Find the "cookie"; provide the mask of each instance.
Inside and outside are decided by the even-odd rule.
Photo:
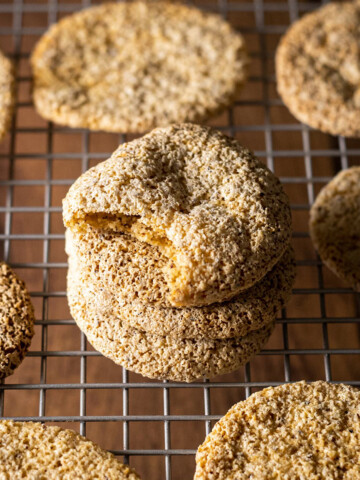
[[[13,65],[11,61],[0,51],[0,142],[4,137],[10,127],[11,121],[15,100],[15,81],[14,76]]]
[[[275,327],[273,322],[260,329],[250,333],[244,337],[219,340],[205,339],[180,339],[148,333],[132,328],[123,327],[122,319],[107,311],[98,312],[97,307],[97,299],[80,280],[78,273],[70,261],[68,276],[68,298],[71,314],[78,326],[85,334],[88,340],[97,351],[129,370],[150,378],[163,379],[186,382],[191,382],[204,377],[209,378],[235,370],[245,363],[263,347]]]
[[[156,127],[178,122],[201,122],[230,104],[236,97],[246,78],[247,57],[243,37],[218,15],[203,12],[196,8],[169,2],[136,2],[106,3],[68,16],[50,28],[37,44],[31,58],[34,77],[34,103],[39,114],[47,119],[63,125],[115,132],[142,132]]]
[[[325,6],[304,16],[292,25],[280,42],[276,55],[276,71],[278,91],[285,104],[296,118],[312,127],[334,135],[353,136],[360,137],[360,32],[359,28],[360,16],[360,2],[347,2],[341,3],[331,2]]]
[[[360,292],[360,167],[353,167],[342,171],[329,183],[322,189],[310,211],[310,232],[313,243],[325,265],[345,282],[356,290]]]
[[[203,337],[216,339],[245,336],[251,331],[256,330],[273,321],[277,313],[289,299],[295,276],[294,251],[290,246],[278,263],[259,283],[225,303],[216,303],[208,306],[179,308],[165,307],[144,301],[145,295],[139,294],[144,286],[142,279],[142,266],[146,267],[156,265],[156,261],[151,255],[145,256],[136,251],[126,250],[125,256],[112,260],[103,253],[97,255],[93,246],[89,244],[85,263],[74,254],[70,255],[70,262],[74,264],[81,281],[96,299],[98,312],[111,312],[120,319],[125,327],[132,327],[145,332],[181,338],[194,338]],[[114,263],[121,266],[122,274],[114,280],[111,275]],[[100,270],[109,266],[104,277],[100,277]],[[150,283],[146,285],[150,294],[155,290]],[[127,244],[140,243],[135,239]]]
[[[138,475],[127,466],[120,463],[112,453],[103,450],[91,441],[71,430],[60,428],[56,426],[46,426],[40,423],[28,422],[17,422],[1,420],[0,425],[0,477],[6,479],[18,479],[22,478],[33,479],[75,479],[90,480],[94,479],[123,480],[139,480]]]
[[[94,226],[101,236],[103,231],[117,234],[126,233],[138,240],[158,249],[167,260],[162,268],[169,290],[167,301],[173,306],[199,306],[227,300],[258,282],[279,260],[287,247],[291,231],[291,217],[288,199],[278,179],[249,151],[234,140],[210,128],[188,124],[182,124],[154,130],[148,135],[120,146],[110,158],[84,173],[71,187],[63,203],[63,218],[66,227],[82,232],[88,224]]]
[[[34,312],[30,297],[23,282],[17,276],[7,264],[1,262],[0,265],[0,378],[6,377],[12,374],[22,361],[31,343],[32,338],[34,334]]]
[[[288,479],[327,480],[334,479],[355,480],[360,478],[360,391],[345,385],[335,385],[319,381],[314,383],[302,382],[267,388],[250,396],[246,401],[236,404],[215,426],[197,452],[195,480]]]

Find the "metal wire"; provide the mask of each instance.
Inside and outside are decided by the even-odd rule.
[[[66,292],[52,286],[52,274],[65,276],[67,264],[51,257],[51,242],[64,240],[64,234],[52,230],[52,215],[60,215],[61,207],[53,204],[54,188],[67,188],[76,178],[54,178],[54,162],[80,162],[82,173],[94,163],[107,158],[111,152],[92,151],[90,132],[51,125],[21,126],[21,108],[32,108],[30,99],[19,98],[7,146],[0,149],[1,172],[0,191],[6,192],[0,211],[4,229],[0,234],[4,260],[23,272],[42,273],[42,283],[30,292],[37,306],[38,344],[29,352],[28,357],[39,359],[39,379],[24,380],[20,373],[0,384],[0,415],[6,418],[52,422],[78,422],[80,433],[85,435],[87,425],[98,422],[116,422],[122,429],[122,448],[113,448],[113,452],[132,464],[132,457],[161,457],[165,474],[160,476],[147,471],[147,478],[183,479],[182,467],[173,463],[177,457],[192,458],[196,448],[174,447],[173,427],[182,422],[202,422],[204,436],[209,433],[213,424],[226,411],[212,413],[212,399],[219,390],[224,396],[235,388],[245,398],[257,389],[297,380],[305,375],[301,363],[316,358],[323,358],[323,379],[336,382],[344,381],[360,388],[360,376],[351,373],[344,379],[333,366],[334,359],[360,358],[360,335],[340,341],[332,347],[330,329],[337,326],[360,328],[359,300],[351,289],[327,277],[320,260],[309,247],[306,258],[297,258],[297,267],[313,272],[312,283],[299,282],[293,292],[295,301],[299,304],[295,315],[284,310],[279,321],[281,343],[267,347],[259,354],[259,359],[270,358],[281,359],[283,363],[276,379],[258,380],[260,372],[255,361],[246,365],[241,373],[233,375],[230,380],[199,381],[192,384],[139,380],[123,369],[118,381],[99,383],[88,381],[88,361],[101,355],[88,348],[85,336],[81,333],[79,349],[54,350],[49,343],[49,333],[54,326],[67,327],[74,325],[72,318],[55,318],[50,303],[54,298],[66,303]],[[245,35],[256,36],[258,48],[250,45],[250,55],[260,68],[248,78],[250,84],[261,89],[261,94],[255,98],[244,96],[229,109],[225,120],[214,126],[234,136],[256,135],[256,141],[249,144],[274,172],[278,172],[278,164],[302,161],[302,174],[297,174],[288,169],[279,175],[290,194],[296,189],[303,188],[304,194],[290,200],[294,216],[294,241],[310,242],[307,227],[296,215],[306,215],[316,196],[319,187],[329,181],[338,169],[360,163],[360,142],[343,138],[316,137],[316,132],[286,116],[281,118],[281,123],[275,121],[272,115],[273,108],[283,108],[281,100],[273,94],[275,82],[273,69],[274,41],[301,15],[319,6],[320,2],[254,0],[253,2],[219,0],[200,4],[201,8],[216,11],[232,22],[232,15],[251,14],[253,19],[239,28]],[[26,42],[41,35],[62,14],[73,12],[91,4],[91,0],[84,0],[80,3],[64,3],[60,0],[50,0],[46,3],[33,3],[28,0],[0,4],[0,46],[14,59],[19,87],[31,85],[31,76],[19,67],[30,58]],[[147,422],[163,423],[163,448],[147,447],[145,443],[132,449],[131,428],[133,424]],[[88,413],[88,395],[98,390],[122,393],[122,414]],[[51,391],[79,392],[79,414],[48,415],[48,397]],[[38,391],[38,415],[23,413],[7,416],[7,397],[12,391],[26,395]],[[162,406],[144,414],[132,413],[132,393],[145,390],[162,393]],[[70,382],[60,376],[54,381],[49,361],[57,358],[80,359],[79,380]],[[181,390],[193,393],[202,392],[202,413],[198,413],[198,404],[191,404],[192,413],[176,413],[179,407],[171,396]],[[12,246],[19,242],[25,245],[33,240],[43,244],[42,256],[27,262],[12,256]],[[38,178],[16,175],[16,161],[45,161],[45,171]],[[18,205],[15,188],[43,189],[42,204]],[[292,329],[298,326],[304,329],[319,326],[319,341],[316,347],[310,337],[307,346],[298,346]],[[16,215],[42,215],[42,229],[19,231],[14,228]],[[239,108],[263,108],[263,122],[254,125],[239,123]],[[69,136],[81,135],[81,147],[75,150],[56,151],[55,142],[56,135]],[[22,150],[18,140],[20,135],[42,135],[44,148],[37,152]],[[46,19],[41,26],[28,26],[27,15],[45,15]],[[355,306],[340,312],[329,303],[329,297]],[[278,135],[299,135],[293,146],[287,141],[284,148],[276,139]],[[317,302],[302,315],[302,304],[312,300]],[[295,372],[293,361],[298,355],[301,360]],[[127,141],[126,135],[120,135],[119,142]],[[319,170],[319,164],[327,166]]]

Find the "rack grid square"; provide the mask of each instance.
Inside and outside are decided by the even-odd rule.
[[[18,87],[16,111],[10,133],[0,147],[0,242],[4,260],[13,266],[29,287],[36,310],[36,334],[28,356],[16,373],[0,384],[0,416],[7,418],[55,423],[76,429],[134,466],[144,478],[174,480],[192,478],[196,449],[217,420],[235,403],[264,387],[302,379],[311,380],[323,379],[360,386],[360,330],[359,295],[346,287],[323,266],[310,241],[307,224],[309,209],[321,187],[341,169],[360,164],[360,140],[329,136],[300,124],[291,116],[277,95],[274,68],[274,55],[278,41],[291,22],[319,6],[320,2],[296,0],[201,0],[192,2],[201,8],[218,12],[245,35],[252,61],[249,81],[233,107],[209,123],[249,146],[281,179],[290,198],[294,222],[293,244],[296,250],[298,275],[292,299],[280,316],[274,333],[263,351],[239,371],[207,381],[184,384],[148,380],[123,369],[93,350],[70,317],[65,292],[67,263],[64,251],[64,231],[61,218],[61,201],[72,182],[85,170],[108,157],[118,144],[134,137],[66,128],[46,122],[36,114],[31,101],[31,71],[29,65],[29,53],[37,40],[51,24],[63,16],[95,3],[90,0],[0,0],[0,48],[12,58],[16,66]]]

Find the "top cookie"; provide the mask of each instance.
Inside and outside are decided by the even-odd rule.
[[[291,27],[281,41],[276,54],[276,66],[278,90],[285,104],[296,118],[310,126],[335,135],[354,136],[360,136],[360,2],[347,2],[345,3],[331,3],[303,17]]]
[[[14,77],[13,66],[10,60],[0,51],[0,142],[7,132],[10,126],[15,98],[15,84]]]
[[[97,479],[120,480],[139,480],[137,474],[127,466],[120,463],[112,453],[103,450],[95,444],[71,430],[65,430],[56,426],[46,426],[40,423],[26,422],[0,421],[0,478],[18,479],[22,478],[35,479],[93,480]]]
[[[81,229],[84,223],[90,223],[98,229],[129,234],[141,241],[157,247],[169,261],[164,271],[169,285],[169,301],[174,306],[189,306],[204,305],[228,299],[257,282],[273,267],[285,250],[290,237],[291,219],[288,200],[278,179],[257,159],[236,141],[209,128],[185,124],[156,130],[137,140],[121,145],[112,157],[86,172],[71,187],[63,203],[64,224],[71,229]]]
[[[360,392],[356,389],[343,385],[335,385],[320,381],[313,383],[300,382],[293,384],[287,384],[274,388],[270,387],[252,395],[245,401],[237,404],[219,421],[198,450],[196,457],[197,467],[194,480],[231,480],[254,479],[258,480],[283,479],[329,480],[333,479],[356,480],[360,479]]]
[[[360,291],[360,167],[355,167],[342,171],[322,189],[310,211],[310,232],[313,242],[323,261],[332,271],[348,284],[352,286],[355,290]]]
[[[11,375],[15,369],[22,361],[30,345],[34,332],[34,312],[30,297],[23,282],[18,278],[8,265],[1,262],[0,265],[0,378]]]
[[[48,119],[64,125],[116,132],[140,132],[156,127],[184,121],[201,122],[232,102],[245,79],[247,60],[242,36],[234,31],[220,16],[202,12],[195,8],[171,2],[147,2],[136,1],[103,4],[69,16],[53,26],[40,40],[35,48],[31,61],[34,75],[34,102],[39,114]]]

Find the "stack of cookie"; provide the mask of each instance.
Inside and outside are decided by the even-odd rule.
[[[311,238],[324,264],[337,276],[356,291],[360,292],[360,204],[360,166],[355,166],[341,171],[327,184],[322,188],[310,210],[310,217],[309,228]]]
[[[86,172],[71,187],[63,203],[63,216],[67,232],[67,252],[69,256],[68,297],[72,315],[93,346],[107,357],[131,370],[153,378],[189,381],[231,371],[243,364],[263,346],[272,332],[277,312],[289,298],[294,278],[293,253],[289,244],[291,221],[288,200],[277,178],[256,158],[236,141],[209,128],[190,124],[182,124],[158,129],[139,139],[120,146],[109,159]]]

